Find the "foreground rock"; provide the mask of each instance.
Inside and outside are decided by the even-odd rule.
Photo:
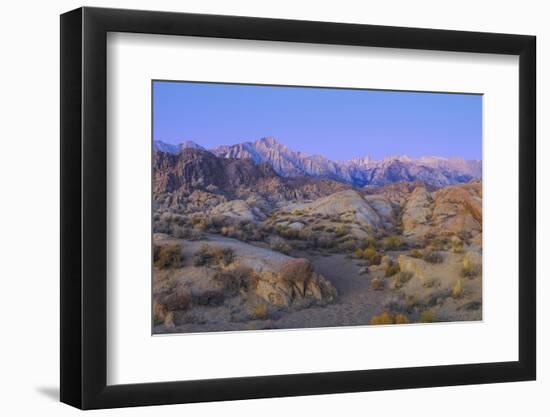
[[[187,321],[194,309],[212,308],[212,312],[220,306],[231,305],[235,316],[244,317],[252,310],[263,303],[270,309],[285,308],[291,309],[304,308],[314,305],[325,305],[333,301],[337,295],[337,290],[326,278],[314,271],[309,260],[289,256],[232,239],[213,236],[207,241],[184,241],[182,248],[183,256],[186,260],[180,268],[155,269],[154,294],[157,322],[174,319],[167,313],[177,311],[186,311]],[[178,241],[162,234],[155,234],[155,245],[171,245]],[[223,257],[216,259],[218,255]]]

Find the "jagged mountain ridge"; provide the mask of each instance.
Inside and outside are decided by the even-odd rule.
[[[460,158],[424,157],[413,159],[406,156],[391,156],[378,161],[369,157],[355,158],[348,161],[332,161],[320,155],[307,155],[302,152],[292,150],[270,137],[266,137],[253,142],[245,142],[232,145],[223,145],[208,151],[219,157],[229,159],[248,159],[257,164],[268,163],[276,173],[284,177],[306,176],[330,179],[350,184],[356,187],[378,187],[393,183],[405,181],[420,181],[428,185],[439,187],[461,183],[481,178],[481,161]],[[205,149],[188,140],[181,145],[167,145],[160,141],[155,141],[155,150],[170,153],[176,153],[186,148]]]
[[[256,163],[248,158],[243,159],[218,157],[211,152],[191,147],[188,147],[177,153],[162,152],[154,152],[153,169],[154,175],[153,192],[155,196],[171,194],[176,200],[182,196],[188,195],[196,191],[205,191],[218,194],[222,194],[231,199],[249,196],[254,193],[273,200],[313,199],[352,187],[343,183],[322,178],[309,177],[305,176],[297,177],[282,177],[267,163]]]

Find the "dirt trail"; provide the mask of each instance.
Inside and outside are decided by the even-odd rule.
[[[275,323],[277,327],[285,328],[328,327],[358,325],[367,325],[372,316],[379,313],[385,298],[386,291],[376,291],[371,288],[370,284],[373,274],[363,275],[358,274],[361,267],[357,265],[358,261],[339,254],[327,256],[307,256],[312,262],[316,271],[322,274],[334,284],[339,294],[337,300],[333,303],[324,307],[314,307],[302,310],[286,313]]]

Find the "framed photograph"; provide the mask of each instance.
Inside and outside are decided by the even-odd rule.
[[[536,375],[535,37],[531,36],[84,7],[61,15],[61,401],[85,409],[533,380]]]

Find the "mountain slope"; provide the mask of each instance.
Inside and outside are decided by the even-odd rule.
[[[278,175],[268,163],[256,163],[250,159],[231,159],[218,157],[212,153],[201,149],[187,148],[177,153],[155,152],[153,162],[154,181],[153,186],[153,193],[157,196],[169,193],[177,198],[191,193],[197,190],[220,193],[230,198],[235,198],[241,196],[248,196],[252,193],[262,195],[269,200],[309,199],[327,195],[350,187],[339,182],[320,178],[302,177],[285,178]]]
[[[355,158],[348,161],[332,161],[320,155],[307,155],[301,152],[292,150],[278,142],[273,137],[267,137],[256,141],[220,146],[210,150],[214,155],[226,159],[248,159],[257,164],[268,163],[276,173],[283,177],[293,177],[306,176],[330,179],[349,184],[355,187],[378,187],[393,183],[407,181],[420,181],[428,185],[438,187],[462,183],[481,178],[481,161],[467,160],[459,158],[425,157],[414,159],[403,156],[396,156],[385,158],[381,160],[374,160],[369,157]],[[204,149],[191,142],[194,146],[186,142],[175,150],[170,147],[158,147],[158,151],[173,153],[179,152],[183,148]]]

